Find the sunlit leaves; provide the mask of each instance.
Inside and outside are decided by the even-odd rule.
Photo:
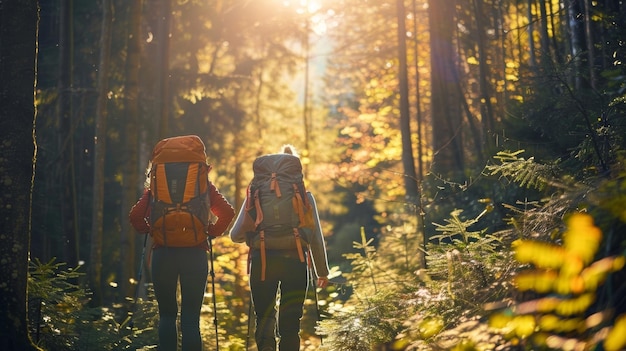
[[[524,151],[521,150],[513,152],[503,151],[498,152],[494,158],[500,161],[500,165],[490,165],[485,168],[493,175],[499,174],[503,177],[509,178],[521,186],[525,186],[530,188],[543,189],[554,176],[554,167],[544,164],[536,163],[533,157],[526,159],[520,156]]]
[[[521,263],[531,263],[544,268],[549,268],[556,269],[561,267],[566,258],[566,252],[560,247],[546,243],[528,240],[518,240],[512,244],[514,251],[514,257]]]
[[[558,275],[556,271],[546,271],[542,272],[524,272],[517,275],[514,280],[516,285],[521,291],[530,290],[534,290],[540,293],[546,293],[552,290],[554,281]]]
[[[530,240],[519,240],[513,243],[515,257],[519,262],[533,264],[537,269],[523,271],[515,277],[515,283],[520,291],[533,290],[540,293],[546,293],[552,291],[562,294],[574,293],[578,294],[588,291],[594,291],[608,273],[621,269],[624,264],[624,257],[605,258],[590,265],[593,258],[600,244],[602,236],[600,230],[594,224],[590,216],[581,214],[576,214],[571,216],[568,222],[568,229],[563,235],[563,246]]]
[[[626,315],[621,315],[616,319],[615,323],[606,338],[604,342],[604,349],[608,351],[612,351],[623,350],[626,346]]]
[[[596,301],[596,293],[598,288],[610,273],[618,271],[624,267],[626,260],[623,256],[606,257],[593,261],[602,241],[602,233],[588,214],[574,213],[567,218],[567,229],[562,235],[562,245],[530,240],[519,240],[513,243],[514,257],[521,263],[531,266],[514,276],[514,282],[519,291],[533,291],[544,296],[533,300],[519,303],[491,316],[490,325],[510,337],[523,339],[534,335],[534,342],[545,345],[562,345],[572,343],[583,345],[587,342],[577,338],[563,338],[559,336],[552,336],[545,333],[576,333],[582,335],[590,328],[600,323],[605,317],[598,315],[599,319],[594,316],[585,318],[585,314]],[[609,340],[608,336],[606,342],[612,347],[626,343],[626,338],[616,337],[614,332]],[[619,318],[612,330],[619,330]]]
[[[602,237],[601,230],[593,225],[593,220],[589,215],[576,214],[571,217],[568,222],[569,227],[563,238],[564,238],[564,242],[563,247],[573,255],[580,257],[584,264],[590,263],[598,248]]]
[[[434,316],[423,319],[419,324],[418,330],[421,338],[428,339],[432,337],[441,331],[444,327],[444,320],[439,317]]]

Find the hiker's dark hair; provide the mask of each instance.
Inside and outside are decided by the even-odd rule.
[[[295,156],[298,157],[299,157],[299,155],[296,149],[293,145],[289,144],[284,144],[281,148],[280,154],[281,153],[290,154]]]

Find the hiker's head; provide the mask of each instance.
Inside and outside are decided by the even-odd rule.
[[[298,157],[299,157],[299,155],[296,149],[293,145],[289,144],[284,144],[281,148],[280,154],[281,153],[290,154],[295,156]]]

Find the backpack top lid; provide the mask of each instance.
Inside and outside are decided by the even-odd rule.
[[[163,139],[156,144],[153,150],[152,159],[152,164],[161,163],[190,162],[206,164],[206,155],[205,146],[201,139],[196,135],[187,135],[183,136],[173,137]]]
[[[302,165],[300,159],[292,154],[281,153],[279,154],[271,154],[260,156],[253,162],[253,170],[255,178],[267,176],[269,178],[274,173],[278,175],[281,174],[286,174],[294,176],[302,176]]]

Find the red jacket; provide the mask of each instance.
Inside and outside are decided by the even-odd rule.
[[[212,182],[209,182],[210,211],[217,217],[216,223],[209,223],[208,230],[208,235],[212,237],[217,237],[222,235],[226,230],[234,218],[235,214],[234,209],[218,190]],[[129,215],[130,222],[134,229],[139,233],[150,233],[150,228],[149,220],[150,216],[150,209],[149,205],[150,197],[149,190],[145,189],[141,197],[135,205],[131,208]],[[208,249],[208,244],[203,243],[202,246]]]

